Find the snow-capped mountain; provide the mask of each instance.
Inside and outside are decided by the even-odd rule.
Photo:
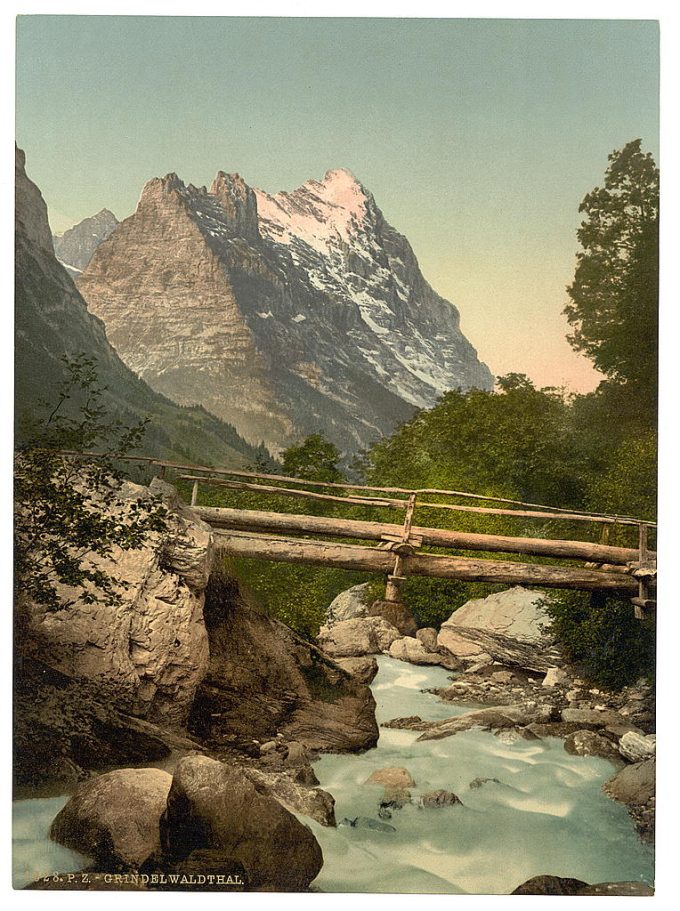
[[[347,452],[366,445],[450,388],[491,388],[494,378],[460,330],[458,310],[427,285],[408,241],[387,223],[370,193],[345,169],[329,171],[321,181],[311,180],[293,192],[273,195],[249,187],[238,175],[219,172],[210,189],[187,186],[174,174],[148,182],[136,210],[99,247],[77,283],[91,310],[105,321],[108,337],[123,359],[154,388],[183,404],[198,403],[234,425],[248,439],[278,449],[311,432],[322,432]]]

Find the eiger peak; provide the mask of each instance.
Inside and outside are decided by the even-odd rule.
[[[136,212],[124,221],[96,251],[77,283],[91,310],[105,322],[108,337],[124,361],[157,390],[181,404],[199,404],[230,423],[251,442],[265,441],[275,452],[310,433],[321,432],[347,452],[366,446],[412,415],[417,407],[429,407],[448,388],[492,388],[493,378],[460,330],[457,307],[440,297],[423,278],[409,241],[386,222],[371,193],[345,168],[335,168],[293,190],[271,194],[248,185],[241,175],[220,170],[209,188],[184,184],[175,172],[146,182]]]

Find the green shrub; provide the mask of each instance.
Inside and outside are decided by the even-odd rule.
[[[580,670],[587,679],[608,689],[618,690],[642,677],[653,679],[655,654],[655,631],[653,619],[637,620],[634,615],[634,609],[629,600],[613,596],[575,592],[563,592],[553,598],[546,609],[553,622],[553,630],[565,654]]]

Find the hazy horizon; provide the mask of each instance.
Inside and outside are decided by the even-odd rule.
[[[184,182],[208,186],[218,170],[238,171],[250,185],[272,192],[290,190],[332,168],[347,167],[372,194],[388,221],[411,242],[427,282],[460,309],[462,330],[494,373],[525,372],[538,384],[590,391],[602,377],[566,343],[565,288],[574,275],[580,200],[603,179],[609,152],[638,137],[658,161],[658,26],[651,21],[311,19],[19,16],[17,30],[17,143],[27,154],[27,170],[46,200],[55,234],[107,207],[121,220],[133,212],[145,180],[174,170]]]

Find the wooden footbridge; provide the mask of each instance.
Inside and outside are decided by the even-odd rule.
[[[408,576],[426,576],[465,581],[615,593],[630,597],[639,619],[655,608],[656,554],[648,548],[648,538],[657,523],[636,517],[571,510],[461,491],[441,489],[415,489],[326,482],[247,471],[191,465],[142,457],[127,457],[130,461],[148,463],[162,478],[178,481],[191,494],[190,502],[197,515],[213,527],[220,550],[227,556],[335,567],[386,576],[385,601],[399,601],[399,589]],[[492,517],[503,517],[531,522],[554,523],[586,523],[600,529],[599,542],[556,538],[484,534],[413,523],[416,509]],[[255,495],[296,498],[308,502],[392,510],[404,515],[400,523],[201,504],[204,492],[213,489]],[[459,551],[543,557],[563,563],[527,563],[491,558],[470,558]],[[637,528],[635,547],[614,546],[608,543],[613,528]],[[96,457],[96,453],[68,453],[77,457]],[[452,552],[443,554],[424,551],[428,547]]]

